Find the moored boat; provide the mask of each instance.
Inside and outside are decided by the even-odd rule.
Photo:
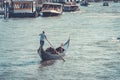
[[[38,15],[36,1],[34,0],[12,0],[12,4],[10,5],[9,16],[10,17],[37,17]]]
[[[88,6],[89,5],[88,1],[84,0],[80,2],[80,5],[83,6]]]
[[[67,50],[69,46],[70,40],[69,38],[67,41],[67,42],[64,43],[63,48],[64,50],[60,52],[57,50],[58,48],[55,50],[60,53],[58,54],[56,54],[54,49],[52,48],[50,48],[54,50],[48,51],[47,52],[48,48],[45,50],[42,48],[41,47],[39,51],[38,52],[39,56],[41,57],[42,61],[53,60],[57,60],[62,58],[60,57],[64,57]]]
[[[117,40],[120,40],[120,37],[118,37]]]
[[[62,4],[58,3],[46,2],[47,3],[43,3],[41,12],[41,16],[45,17],[52,16],[56,16],[61,15],[63,11],[62,10]]]
[[[109,6],[108,2],[104,1],[106,2],[103,2],[103,6]]]
[[[118,0],[112,0],[115,2],[113,3],[118,3]]]
[[[66,3],[65,3],[63,7],[63,11],[65,12],[78,11],[79,10],[78,5],[77,6],[75,2],[68,2]]]

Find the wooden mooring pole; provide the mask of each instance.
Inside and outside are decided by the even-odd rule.
[[[6,0],[4,2],[4,19],[10,18],[9,17],[9,4],[10,3],[6,2]]]

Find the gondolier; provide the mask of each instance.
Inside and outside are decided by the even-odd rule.
[[[39,33],[40,39],[40,47],[43,47],[44,45],[45,38],[46,40],[47,38],[44,31],[40,34]]]
[[[45,42],[44,42],[46,38],[47,40],[47,38],[44,31],[43,30],[41,34],[39,34],[40,38],[40,46],[38,50],[38,53],[40,49],[43,48]]]

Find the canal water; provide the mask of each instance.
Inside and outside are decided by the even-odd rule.
[[[120,37],[120,3],[115,3],[111,2],[108,6],[102,6],[102,3],[92,3],[87,7],[80,6],[80,11],[74,12],[64,13],[60,16],[54,17],[48,17],[28,18],[12,18],[5,20],[1,17],[0,18],[0,80],[120,80],[120,41],[116,40],[117,37]],[[63,58],[67,61],[65,62],[61,61],[63,60],[58,60],[56,61],[52,64],[48,66],[42,66],[42,68],[40,63],[41,59],[37,53],[37,50],[39,46],[39,35],[43,30],[45,31],[48,39],[54,47],[58,47],[61,43],[65,42],[69,37],[70,35],[71,42],[70,40],[70,45],[65,57]],[[45,44],[44,48],[46,48],[50,46],[46,41]]]

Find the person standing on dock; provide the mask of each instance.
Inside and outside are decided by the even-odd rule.
[[[43,47],[45,42],[44,42],[46,38],[47,41],[47,38],[44,31],[43,30],[41,34],[39,34],[40,38],[40,46],[38,50],[39,53],[40,48],[42,48]]]

